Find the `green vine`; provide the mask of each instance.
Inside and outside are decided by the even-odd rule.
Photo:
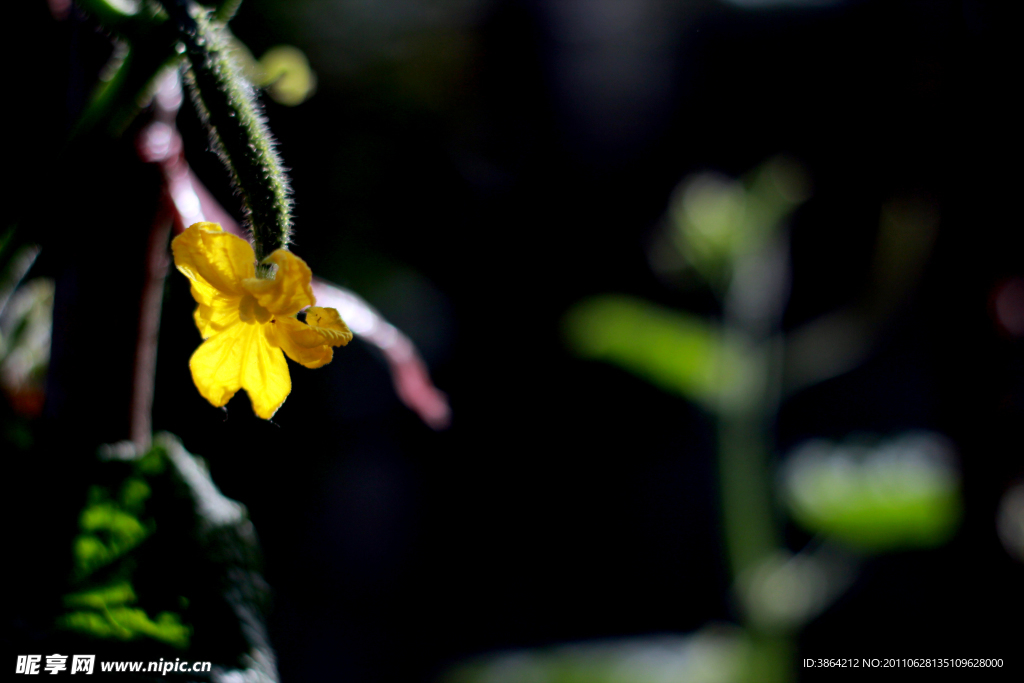
[[[275,250],[288,246],[291,227],[290,186],[275,145],[251,87],[241,75],[230,57],[223,24],[216,20],[209,11],[187,0],[162,0],[177,27],[178,38],[190,65],[185,78],[195,104],[207,126],[212,146],[228,169],[243,204],[248,226],[251,231],[257,260],[261,261]]]

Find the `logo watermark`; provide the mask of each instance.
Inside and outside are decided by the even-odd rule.
[[[53,676],[60,673],[92,675],[96,670],[96,655],[64,655],[56,653],[49,655],[18,655],[15,674],[30,675],[48,674]],[[182,661],[178,657],[174,661],[161,659],[157,661],[99,661],[99,670],[105,673],[128,672],[135,673],[157,673],[164,675],[171,673],[211,672],[211,661]]]

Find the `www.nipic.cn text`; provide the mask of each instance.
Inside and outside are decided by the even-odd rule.
[[[55,653],[51,655],[18,655],[15,674],[36,675],[43,673],[53,675],[61,673],[92,675],[96,670],[96,655],[64,655]],[[171,673],[210,672],[212,664],[208,661],[189,662],[176,659],[174,661],[161,659],[157,661],[99,661],[99,671],[106,673],[128,672],[135,673],[144,672],[164,674]]]

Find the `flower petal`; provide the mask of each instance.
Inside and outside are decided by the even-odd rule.
[[[259,304],[275,315],[286,316],[294,315],[307,306],[315,303],[311,285],[312,271],[302,259],[285,249],[277,249],[266,260],[278,266],[273,280],[251,278],[244,281],[243,285],[246,291],[254,296]]]
[[[273,345],[280,347],[290,359],[308,368],[318,368],[330,362],[333,357],[333,349],[325,343],[324,339],[307,325],[290,316],[275,318],[274,323],[268,323],[266,327],[268,341]]]
[[[293,360],[309,368],[318,368],[330,362],[333,357],[332,347],[346,345],[352,338],[352,334],[336,310],[331,308],[309,307],[306,318],[307,323],[303,323],[290,316],[280,316],[266,326],[268,340],[273,345],[280,347]]]
[[[217,293],[208,299],[209,304],[199,303],[194,313],[194,317],[197,327],[204,339],[224,330],[240,321],[239,308],[240,297],[226,297]],[[193,286],[193,295],[195,296],[195,290]],[[199,296],[194,297],[199,301]]]
[[[192,293],[199,303],[209,305],[217,293],[239,296],[245,293],[242,287],[242,280],[255,276],[255,257],[251,246],[244,240],[234,235],[223,232],[221,226],[213,223],[195,223],[172,241],[172,250],[176,267],[193,282]]]
[[[306,316],[306,323],[325,339],[330,346],[345,346],[354,336],[336,309],[311,306],[308,310]]]
[[[201,395],[216,407],[223,407],[241,387],[241,372],[244,350],[255,326],[239,322],[206,340],[192,355],[189,364],[194,382]]]
[[[255,413],[263,419],[270,419],[284,402],[291,390],[291,383],[287,363],[281,349],[273,347],[267,339],[264,328],[270,325],[248,325],[254,330],[249,340],[242,364],[241,374],[242,387],[246,389]]]
[[[270,419],[290,393],[291,383],[286,361],[281,350],[270,345],[266,338],[262,325],[239,323],[207,339],[196,351],[189,361],[193,379],[201,395],[216,407],[223,407],[241,387],[247,391],[255,413],[263,419]]]

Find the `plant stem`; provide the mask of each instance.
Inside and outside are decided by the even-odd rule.
[[[737,412],[724,412],[720,415],[718,430],[719,474],[721,482],[724,532],[730,566],[734,579],[778,547],[778,537],[768,484],[770,480],[767,463],[770,452],[766,433],[767,428],[760,404]],[[763,357],[754,359],[753,365],[760,371],[767,371],[766,361]],[[757,349],[753,352],[764,357],[764,349]]]
[[[290,188],[273,140],[251,87],[239,73],[226,48],[222,26],[211,18],[209,13],[188,0],[162,0],[178,29],[178,37],[185,50],[190,68],[185,76],[193,100],[208,129],[212,146],[228,169],[242,201],[257,260],[262,261],[274,250],[288,246],[291,227]]]
[[[788,243],[783,238],[738,261],[726,300],[724,323],[727,335],[743,349],[749,374],[740,399],[723,406],[718,415],[718,452],[724,539],[734,585],[741,583],[752,569],[783,547],[772,496],[772,482],[769,465],[773,442],[771,430],[779,402],[782,338],[780,331],[789,278]],[[782,683],[793,679],[793,645],[789,633],[764,631],[745,614],[745,624],[752,639],[752,651],[749,672],[750,683]],[[761,305],[753,306],[743,303],[758,300]]]
[[[150,446],[152,434],[152,408],[154,396],[158,339],[164,286],[169,265],[167,246],[173,221],[173,213],[168,205],[169,201],[165,196],[152,226],[147,247],[146,272],[140,305],[140,314],[133,374],[130,425],[130,438],[140,453],[145,452]]]

